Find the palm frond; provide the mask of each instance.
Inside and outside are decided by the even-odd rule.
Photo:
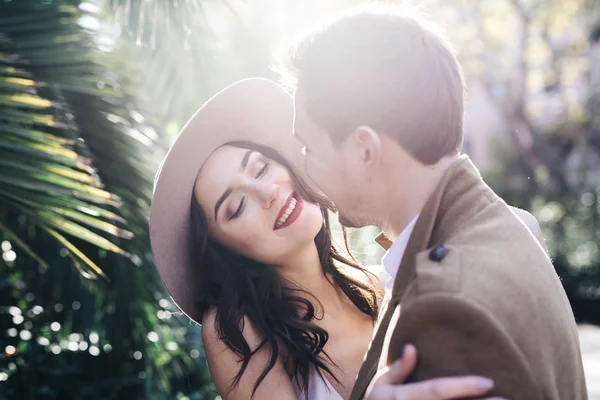
[[[203,0],[174,1],[152,1],[118,0],[105,0],[103,5],[114,17],[114,21],[123,26],[138,44],[148,46],[153,49],[157,48],[160,44],[161,37],[174,33],[184,35],[193,28],[193,16],[202,17]]]
[[[0,219],[0,232],[4,234],[7,238],[18,246],[29,256],[38,262],[43,268],[47,268],[48,264],[25,242],[20,239],[16,234],[5,225],[4,225]]]
[[[126,52],[131,49],[129,34],[115,39],[109,44],[99,41],[94,27],[100,18],[89,4],[76,0],[0,2],[0,235],[37,263],[50,265],[44,273],[26,257],[18,257],[8,268],[10,285],[9,298],[22,310],[34,308],[38,301],[33,295],[45,300],[43,316],[24,312],[25,324],[31,324],[33,335],[57,342],[65,341],[67,332],[98,332],[99,340],[114,346],[111,354],[103,354],[117,369],[107,371],[103,382],[94,374],[94,384],[84,381],[72,384],[68,389],[77,398],[89,398],[90,388],[111,387],[112,397],[128,397],[106,382],[126,383],[145,391],[159,392],[170,399],[169,384],[185,365],[193,365],[185,335],[198,336],[198,329],[190,327],[188,322],[171,314],[176,309],[167,302],[163,286],[152,264],[147,227],[154,172],[165,148],[153,127],[158,115],[140,109],[135,97],[139,89],[139,67]],[[28,341],[16,339],[25,363],[35,369],[40,357],[53,357],[49,344],[36,355]],[[22,398],[43,396],[38,388],[30,389],[25,381]],[[48,329],[50,321],[60,321],[61,329],[57,333]],[[159,7],[174,7],[172,2],[143,1]],[[161,340],[150,344],[147,333],[157,331]],[[207,382],[202,359],[193,363]],[[142,34],[139,49],[152,51]],[[141,361],[132,359],[132,353],[139,350],[145,354]],[[148,385],[138,378],[141,373],[148,374]],[[152,14],[157,27],[164,17]],[[89,365],[81,351],[80,366]],[[66,310],[66,306],[76,303],[82,308]],[[169,363],[170,368],[159,368],[161,360]],[[11,360],[7,359],[0,364],[4,371]],[[175,29],[181,24],[169,22]],[[0,306],[0,318],[6,317]],[[148,398],[139,392],[136,398]]]
[[[122,37],[127,38],[128,47],[125,51],[145,65],[145,75],[138,77],[138,88],[139,96],[148,99],[152,119],[161,125],[170,122],[174,124],[174,131],[178,130],[178,122],[187,120],[206,98],[228,82],[220,82],[221,76],[208,76],[203,72],[216,67],[211,65],[215,59],[215,46],[219,41],[206,20],[206,9],[211,8],[226,8],[228,12],[235,14],[234,8],[225,0],[151,1],[124,0],[102,0],[101,8],[109,21],[116,26]],[[173,139],[161,132],[166,141]]]
[[[92,270],[94,274],[101,276],[106,278],[106,276],[100,267],[97,266],[97,265],[75,246],[63,236],[56,231],[52,229],[45,225],[41,225],[43,229],[47,232],[57,240],[69,250],[72,254],[76,256],[75,261],[81,260]],[[84,275],[92,279],[96,279],[95,275],[91,275],[84,271],[82,267],[77,263],[76,265],[79,270],[84,272]]]
[[[101,276],[98,266],[73,244],[56,232],[60,230],[79,240],[87,241],[103,249],[127,256],[127,252],[106,237],[129,239],[133,236],[128,230],[113,223],[124,223],[124,218],[105,207],[119,208],[122,202],[119,196],[104,189],[103,184],[93,168],[89,150],[78,138],[77,129],[64,94],[72,91],[97,95],[101,92],[91,74],[50,79],[62,65],[95,65],[89,52],[81,52],[81,47],[87,47],[89,39],[75,28],[83,13],[75,6],[47,7],[38,6],[38,12],[26,14],[18,11],[24,6],[32,6],[32,2],[21,2],[14,6],[4,6],[0,24],[0,146],[0,207],[11,212],[26,213],[33,225],[40,227],[76,254],[78,259]],[[26,240],[12,235],[13,240],[29,254],[35,254],[26,245]]]

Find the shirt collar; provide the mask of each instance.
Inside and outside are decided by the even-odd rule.
[[[390,288],[394,280],[404,253],[413,230],[420,215],[417,215],[404,229],[393,242],[382,258],[382,262],[390,277],[386,283],[386,288]]]

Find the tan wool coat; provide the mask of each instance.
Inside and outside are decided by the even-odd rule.
[[[414,344],[418,352],[418,364],[408,382],[414,382],[436,377],[477,374],[491,378],[496,382],[492,394],[514,400],[585,400],[587,396],[577,331],[572,310],[549,257],[528,229],[509,208],[484,182],[468,157],[462,156],[449,169],[422,211],[407,246],[394,283],[391,300],[383,306],[374,336],[352,392],[351,400],[362,399],[374,374],[402,355],[403,346],[408,343]],[[391,243],[384,239],[378,241],[388,248]]]

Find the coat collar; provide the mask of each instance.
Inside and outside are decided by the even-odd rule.
[[[410,238],[394,284],[392,294],[394,298],[399,299],[403,296],[404,292],[414,277],[416,272],[415,258],[418,253],[439,244],[443,244],[458,227],[469,219],[497,197],[482,179],[479,172],[467,155],[461,155],[448,169],[423,208]]]

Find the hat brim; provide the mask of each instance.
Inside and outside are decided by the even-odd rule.
[[[151,208],[149,225],[151,245],[158,271],[173,301],[188,317],[201,324],[202,315],[195,300],[202,282],[191,256],[190,245],[190,207],[195,179],[206,159],[219,147],[233,141],[247,141],[274,148],[293,165],[300,168],[302,159],[300,142],[292,135],[293,111],[293,98],[282,87],[270,80],[259,78],[250,78],[232,84],[215,95],[200,108],[184,127],[169,150],[157,174]]]

